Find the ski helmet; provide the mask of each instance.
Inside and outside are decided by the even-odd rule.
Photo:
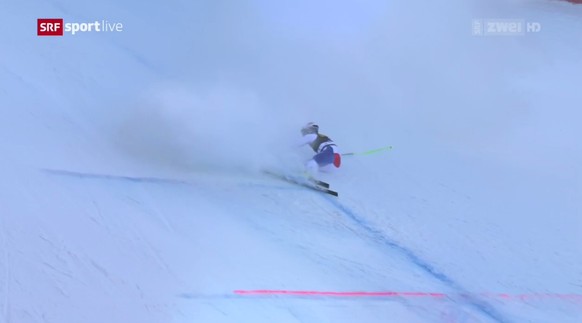
[[[304,135],[309,134],[317,134],[319,130],[319,126],[313,122],[309,122],[301,129],[301,133]]]

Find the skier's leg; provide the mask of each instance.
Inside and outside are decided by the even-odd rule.
[[[319,167],[317,163],[314,159],[311,159],[306,163],[305,168],[308,176],[312,177],[316,177],[315,176],[318,172]]]
[[[317,176],[318,171],[327,166],[332,165],[333,159],[333,153],[331,149],[326,148],[321,152],[317,154],[310,160],[306,164],[306,169],[308,176],[313,177]]]
[[[326,173],[331,173],[335,171],[336,169],[336,168],[333,164],[330,164],[323,166],[319,168],[320,171]]]
[[[332,164],[334,160],[334,153],[332,148],[328,146],[328,147],[324,148],[321,152],[314,156],[313,159],[318,163],[319,167],[323,167],[327,165]]]
[[[327,147],[319,154],[314,157],[318,162],[319,170],[325,172],[332,172],[339,168],[341,161],[339,160],[340,156],[332,147]]]

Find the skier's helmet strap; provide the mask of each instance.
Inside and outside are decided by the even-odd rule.
[[[304,135],[311,134],[317,134],[319,130],[319,126],[313,122],[309,122],[301,129],[301,133]]]

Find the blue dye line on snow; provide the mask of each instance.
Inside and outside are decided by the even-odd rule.
[[[66,176],[70,177],[83,178],[95,179],[108,180],[117,180],[133,182],[138,183],[158,183],[181,184],[186,185],[191,184],[187,182],[182,180],[162,178],[148,177],[144,177],[128,176],[118,175],[100,174],[79,172],[64,170],[45,169],[41,169],[43,172],[54,175]]]
[[[337,198],[325,196],[325,198],[331,204],[343,213],[356,224],[363,229],[377,241],[398,252],[423,271],[441,282],[458,291],[465,293],[465,289],[445,274],[441,272],[429,263],[421,258],[412,251],[385,236],[384,234],[369,224],[355,212],[338,201]],[[471,298],[467,300],[470,305],[485,315],[498,322],[509,322],[502,315],[489,304],[476,298]]]

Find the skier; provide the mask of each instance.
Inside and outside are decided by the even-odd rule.
[[[306,169],[311,176],[315,175],[318,171],[330,172],[336,168],[339,168],[341,164],[341,155],[336,145],[328,136],[319,133],[319,126],[313,122],[309,122],[300,130],[303,136],[299,146],[308,145],[315,151],[316,155],[306,163]]]

